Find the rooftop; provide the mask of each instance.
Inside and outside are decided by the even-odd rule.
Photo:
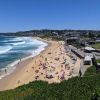
[[[95,49],[91,47],[85,47],[85,50],[94,51]]]
[[[84,62],[85,61],[91,61],[91,56],[85,56]]]

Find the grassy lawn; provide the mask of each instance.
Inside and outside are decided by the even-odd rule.
[[[99,62],[100,64],[100,60],[96,60],[98,64]]]
[[[80,48],[81,47],[79,43],[73,43],[69,44],[72,45],[77,48]]]
[[[97,44],[93,44],[92,47],[96,49],[100,49],[100,43],[95,43]]]
[[[96,67],[94,66],[92,66],[88,68],[85,73],[84,76],[89,76],[98,74],[96,72]]]

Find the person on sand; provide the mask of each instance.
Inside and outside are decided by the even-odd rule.
[[[45,58],[45,61],[47,61],[47,58]]]
[[[36,61],[35,59],[35,63],[36,65]]]
[[[7,69],[5,69],[5,73],[7,73]]]
[[[36,81],[39,77],[40,76],[35,76]]]
[[[62,80],[66,79],[65,78],[64,73],[63,73],[60,78]]]
[[[20,61],[21,63],[21,58]]]
[[[67,65],[65,65],[65,69],[67,69]]]
[[[58,78],[59,80],[59,76],[58,74]]]
[[[20,80],[18,80],[18,85],[20,82]]]
[[[25,71],[28,72],[28,71],[29,70]]]
[[[63,68],[63,65],[61,65],[61,68]]]

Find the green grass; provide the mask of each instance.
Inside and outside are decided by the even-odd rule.
[[[92,47],[96,49],[100,49],[100,43],[95,43],[97,44],[93,44]]]
[[[95,72],[95,67],[93,66],[89,68],[88,69],[85,74],[84,77],[75,77],[70,79],[66,81],[64,81],[58,84],[57,83],[49,84],[47,82],[39,81],[32,82],[26,85],[21,86],[13,90],[11,90],[0,92],[0,100],[91,100],[91,98],[95,95],[92,95],[97,93],[100,96],[100,74]],[[99,96],[98,100],[100,100],[100,98]]]
[[[71,44],[77,48],[80,48],[81,47],[80,44],[76,43]]]
[[[94,66],[92,66],[88,68],[85,73],[84,76],[89,76],[98,74],[96,72],[96,67]]]
[[[100,60],[96,60],[97,63],[100,63]]]

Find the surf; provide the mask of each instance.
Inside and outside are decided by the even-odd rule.
[[[6,53],[12,49],[12,46],[0,46],[0,54],[2,54]]]

